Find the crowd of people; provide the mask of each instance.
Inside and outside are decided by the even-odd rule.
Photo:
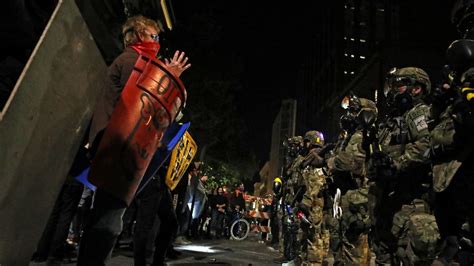
[[[229,231],[228,231],[230,223],[237,212],[244,213],[246,209],[246,200],[243,198],[249,196],[245,193],[243,184],[234,185],[232,193],[230,190],[231,185],[226,185],[220,186],[212,190],[206,190],[205,195],[206,195],[204,203],[202,201],[203,208],[193,219],[190,237],[193,239],[221,239],[230,238]]]
[[[194,162],[174,191],[170,191],[163,177],[167,169],[163,168],[153,177],[147,185],[137,196],[124,214],[122,219],[124,228],[115,244],[114,249],[133,249],[134,265],[163,264],[166,259],[170,260],[177,259],[181,253],[174,248],[175,244],[187,244],[191,242],[206,239],[229,239],[229,224],[236,212],[245,212],[247,195],[242,183],[221,185],[211,190],[207,183],[208,177],[202,170],[203,162]],[[85,222],[90,214],[93,201],[94,191],[77,181],[71,175],[64,184],[31,261],[40,262],[59,263],[76,259],[79,245],[84,228]]]

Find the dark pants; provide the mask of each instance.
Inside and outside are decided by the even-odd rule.
[[[278,217],[278,199],[274,198],[272,202],[271,209],[271,214],[270,221],[272,238],[271,240],[271,244],[277,244],[279,243],[280,231],[280,220]]]
[[[200,236],[199,232],[199,228],[200,222],[201,222],[199,218],[194,218],[196,219],[192,219],[191,221],[190,236],[195,239],[199,238]]]
[[[78,265],[89,266],[93,266],[104,265],[110,257],[117,239],[122,229],[122,217],[128,206],[121,200],[99,189],[95,193],[92,209],[84,230],[80,245],[78,261]]]
[[[188,236],[188,230],[190,229],[191,225],[189,224],[191,213],[188,207],[186,206],[182,212],[177,215],[178,219],[178,230],[177,235],[180,236]]]
[[[136,199],[137,207],[137,213],[134,240],[134,258],[135,266],[142,266],[146,265],[146,259],[152,248],[148,243],[154,243],[155,249],[153,260],[153,265],[159,265],[163,263],[166,253],[172,242],[177,230],[178,224],[170,192],[164,183],[160,184],[159,180],[152,180],[144,189]],[[159,229],[156,238],[153,229],[157,215],[159,219]]]
[[[73,241],[78,242],[79,242],[85,224],[90,211],[93,195],[93,191],[88,188],[84,188],[81,198],[79,202],[77,212],[75,217],[72,223]]]
[[[218,235],[216,236],[221,236],[223,229],[223,221],[224,219],[226,214],[222,212],[220,212],[216,209],[212,209],[211,228],[211,234]]]
[[[472,238],[472,233],[474,222],[474,197],[472,193],[474,189],[474,184],[473,180],[474,174],[472,171],[467,171],[465,166],[473,162],[466,162],[457,172],[450,184],[443,192],[436,193],[435,198],[435,214],[436,220],[440,233],[441,237],[446,243],[443,249],[440,253],[439,257],[449,261],[453,259],[459,249],[458,245],[462,246],[462,242],[458,244],[458,238],[465,233],[462,229],[464,223],[469,223],[471,230],[468,234],[468,238]],[[472,265],[470,258],[473,252],[469,248],[465,247],[461,249],[461,254],[458,254],[459,258],[458,262],[462,265]],[[472,253],[466,257],[466,252]],[[469,261],[462,261],[468,258]]]
[[[76,212],[78,204],[81,198],[83,188],[82,184],[75,181],[67,181],[62,187],[49,218],[46,226],[40,239],[34,256],[38,258],[45,258],[50,257],[61,258],[63,255],[62,248],[66,242],[70,224]]]

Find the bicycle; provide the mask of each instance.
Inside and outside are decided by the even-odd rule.
[[[245,239],[248,237],[250,230],[250,224],[244,217],[244,213],[239,211],[235,213],[229,230],[230,230],[230,235],[231,239],[237,240],[240,241]]]

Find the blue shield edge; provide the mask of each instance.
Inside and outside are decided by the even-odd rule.
[[[148,183],[150,180],[156,173],[171,154],[173,149],[186,132],[190,125],[190,122],[188,122],[183,124],[173,123],[166,131],[164,136],[162,140],[162,148],[159,148],[155,153],[144,175],[138,188],[135,196],[139,194]]]
[[[79,175],[75,177],[76,180],[81,183],[85,186],[93,191],[97,190],[96,189],[96,186],[95,186],[89,182],[87,178],[90,168],[91,167],[88,167],[82,171]]]

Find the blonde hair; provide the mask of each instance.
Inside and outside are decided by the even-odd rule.
[[[124,46],[126,47],[135,43],[139,41],[137,34],[145,31],[147,27],[152,27],[156,29],[157,33],[161,33],[161,29],[156,21],[145,17],[141,15],[137,15],[129,18],[127,20],[122,27],[122,31]]]

